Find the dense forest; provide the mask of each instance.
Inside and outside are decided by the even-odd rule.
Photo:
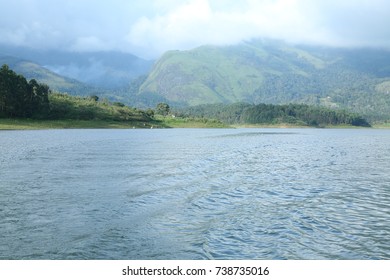
[[[30,117],[41,118],[46,117],[49,113],[49,88],[47,85],[38,83],[34,78],[28,82],[22,75],[17,75],[14,71],[10,70],[7,65],[3,65],[0,70],[0,117],[11,117],[32,118]]]
[[[344,125],[363,126],[367,127],[371,125],[363,118],[357,114],[348,112],[344,110],[335,110],[324,107],[301,104],[276,105],[270,104],[263,104],[253,105],[245,103],[237,103],[228,105],[224,104],[200,105],[177,110],[176,114],[183,116],[188,116],[218,119],[223,122],[231,124],[278,124],[283,123],[297,125],[314,126],[318,127],[330,125]]]

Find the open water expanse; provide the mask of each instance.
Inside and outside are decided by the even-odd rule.
[[[0,131],[0,259],[390,259],[390,130],[357,129],[166,129],[162,130],[78,130]]]

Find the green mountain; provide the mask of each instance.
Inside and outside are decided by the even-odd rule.
[[[117,90],[128,86],[130,82],[141,75],[146,75],[149,71],[154,61],[145,60],[134,55],[127,53],[112,51],[90,52],[74,52],[58,50],[39,50],[23,47],[11,47],[0,44],[0,54],[21,58],[34,62],[59,75],[71,78],[93,87],[108,90]]]
[[[293,46],[278,41],[262,40],[256,40],[236,45],[223,47],[213,46],[203,46],[189,51],[170,51],[164,54],[155,64],[151,72],[139,88],[136,99],[151,103],[164,101],[174,105],[195,105],[213,103],[224,103],[245,102],[257,104],[264,103],[284,104],[293,102],[320,105],[335,108],[345,108],[360,113],[373,119],[390,119],[390,51],[369,49],[346,49],[300,46]]]
[[[87,95],[95,93],[98,91],[94,88],[86,85],[74,79],[68,78],[57,74],[38,64],[31,61],[10,56],[0,56],[0,65],[6,64],[12,69],[19,74],[23,75],[27,80],[35,79],[41,83],[47,84],[52,90],[62,92],[66,92],[72,94]]]

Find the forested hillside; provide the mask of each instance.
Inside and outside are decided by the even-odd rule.
[[[59,50],[37,50],[29,48],[17,47],[8,47],[0,45],[0,57],[16,57],[20,59],[32,62],[43,67],[60,76],[76,80],[90,87],[106,90],[115,90],[127,87],[130,82],[140,76],[148,73],[153,63],[153,61],[143,59],[129,53],[125,53],[112,51],[88,52],[74,52]],[[1,65],[6,63],[11,67],[16,70],[8,61],[2,61]],[[85,95],[85,92],[79,91],[77,95]],[[30,77],[37,79],[39,77]],[[44,81],[49,85],[48,81]]]
[[[345,108],[365,115],[373,119],[390,119],[390,52],[384,50],[362,49],[344,49],[298,46],[293,46],[278,41],[258,40],[231,46],[220,47],[214,46],[204,46],[188,51],[171,51],[162,56],[156,63],[152,71],[140,87],[135,99],[157,102],[163,101],[182,106],[212,103],[230,103],[239,102],[276,104],[301,103],[326,106],[330,108]]]
[[[3,65],[0,70],[0,117],[22,117],[26,118],[37,117],[46,117],[49,113],[49,88],[47,85],[39,83],[33,79],[28,82],[25,77],[18,75],[13,71],[9,69],[8,65]]]
[[[112,103],[106,99],[100,100],[98,96],[82,97],[59,93],[52,93],[47,85],[40,83],[33,79],[27,81],[25,77],[17,74],[5,64],[0,69],[0,118],[18,119],[67,120],[95,120],[130,122],[141,126],[150,123],[161,125],[154,118],[155,113],[164,117],[174,113],[182,120],[187,121],[189,120],[208,123],[212,125],[221,125],[220,121],[229,124],[281,124],[285,123],[295,125],[316,126],[339,125],[369,126],[368,122],[358,115],[339,110],[338,111],[322,107],[295,104],[283,105],[275,105],[265,104],[251,105],[246,103],[203,105],[172,111],[169,105],[165,103],[160,103],[156,106],[156,110],[149,109],[145,111],[129,107],[119,102]],[[214,119],[216,122],[209,122],[208,119]]]
[[[159,102],[167,103],[173,107],[181,107],[208,104],[246,102],[250,104],[288,104],[292,103],[313,105],[336,109],[343,109],[357,113],[372,121],[390,121],[390,51],[374,49],[347,49],[324,47],[294,46],[279,41],[265,40],[254,40],[249,42],[228,46],[204,46],[186,51],[169,51],[156,61],[152,70],[148,73],[151,62],[143,60],[131,55],[114,52],[86,53],[39,52],[26,49],[0,50],[37,59],[41,64],[17,57],[0,55],[0,65],[7,64],[18,73],[29,79],[34,79],[49,86],[53,90],[79,96],[97,95],[103,98],[140,108],[154,108]],[[58,72],[83,79],[86,83],[57,74]],[[44,64],[57,73],[42,66]]]
[[[103,91],[87,85],[73,79],[59,75],[40,65],[34,62],[27,60],[15,57],[7,56],[0,56],[0,65],[7,65],[16,72],[22,75],[28,79],[34,79],[46,84],[53,90],[62,92],[66,92],[70,94],[77,95],[86,95],[97,94],[103,92]]]
[[[201,118],[207,118],[216,119],[229,124],[286,124],[321,127],[332,125],[342,125],[363,126],[367,127],[371,125],[363,118],[357,114],[348,112],[344,110],[336,110],[317,106],[302,104],[291,104],[283,105],[263,104],[253,105],[245,103],[236,103],[232,104],[213,104],[193,106],[176,110],[176,114],[182,116],[189,116]]]
[[[120,102],[111,102],[106,99],[100,100],[98,96],[89,96],[85,97],[79,96],[72,96],[67,94],[57,93],[52,93],[49,87],[45,84],[40,83],[33,79],[29,81],[23,76],[16,73],[4,64],[0,69],[0,118],[28,118],[46,120],[57,120],[61,119],[74,120],[96,120],[115,121],[138,122],[147,122],[152,121],[153,111],[145,111],[131,108]]]

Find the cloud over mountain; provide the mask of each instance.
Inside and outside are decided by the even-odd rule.
[[[317,0],[264,0],[260,1],[248,0],[239,1],[231,0],[173,0],[141,1],[114,0],[110,1],[74,0],[55,2],[50,0],[10,1],[0,0],[1,5],[0,16],[0,43],[19,46],[31,46],[37,48],[56,48],[77,51],[118,50],[134,53],[147,58],[156,57],[168,49],[188,49],[204,44],[231,44],[257,37],[270,37],[300,43],[310,43],[340,46],[361,46],[390,47],[390,18],[388,14],[390,2],[385,0],[331,0],[327,1]]]

